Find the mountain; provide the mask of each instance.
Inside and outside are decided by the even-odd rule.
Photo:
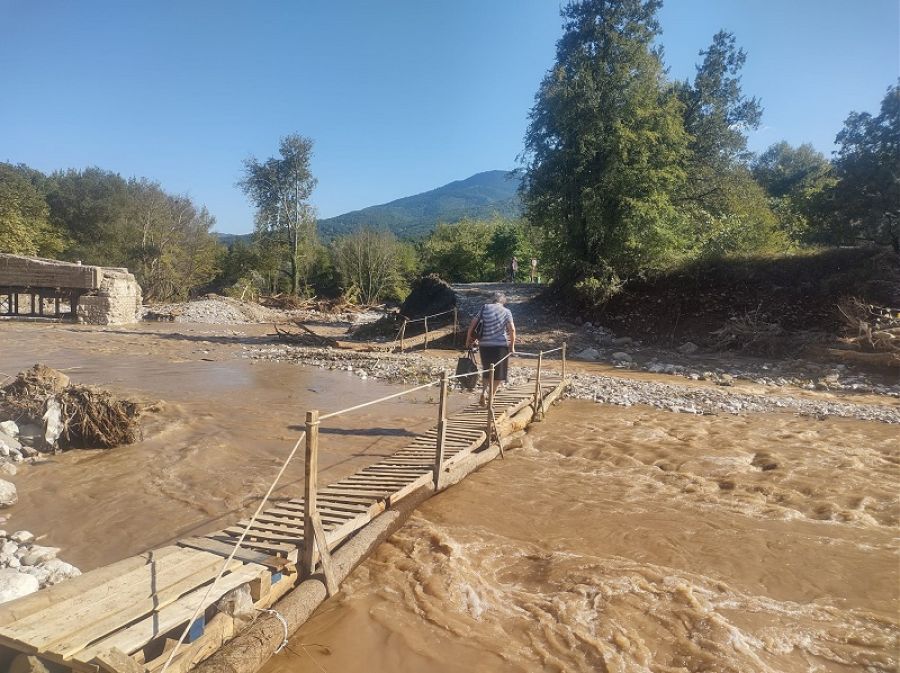
[[[521,205],[517,191],[520,179],[503,170],[493,170],[476,174],[466,179],[452,182],[436,189],[318,221],[320,235],[326,240],[364,226],[390,230],[401,238],[415,238],[428,235],[439,222],[453,223],[466,217],[485,218],[493,216],[516,217],[521,213]],[[239,239],[248,240],[252,235],[218,234],[220,241],[227,245]]]
[[[466,179],[453,182],[429,191],[319,221],[320,232],[327,238],[346,233],[362,226],[389,229],[402,238],[412,238],[426,235],[440,222],[455,222],[466,217],[484,218],[496,214],[509,217],[519,216],[521,207],[517,192],[520,180],[506,171],[494,170],[476,174]]]

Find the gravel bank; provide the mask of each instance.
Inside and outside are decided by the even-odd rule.
[[[809,399],[784,394],[766,395],[743,392],[730,387],[686,385],[614,377],[597,374],[575,373],[571,378],[573,384],[567,396],[624,406],[647,405],[679,413],[704,414],[760,412],[787,412],[814,417],[840,417],[889,423],[900,423],[900,407]],[[361,353],[328,349],[293,346],[246,347],[244,357],[255,359],[285,361],[332,370],[352,371],[361,378],[376,378],[398,383],[420,383],[438,377],[443,369],[454,370],[455,359],[412,354]],[[532,373],[534,367],[517,363],[510,367],[510,383],[522,382]]]

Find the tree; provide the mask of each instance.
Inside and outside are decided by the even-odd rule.
[[[739,165],[745,164],[751,156],[747,149],[747,131],[758,128],[762,115],[762,108],[758,99],[745,97],[741,89],[740,72],[746,61],[746,52],[736,47],[735,35],[719,30],[708,49],[699,53],[705,58],[697,67],[694,83],[678,82],[675,87],[679,98],[683,103],[684,127],[690,137],[688,160],[687,198],[706,206],[710,199],[728,186],[729,173]]]
[[[454,224],[440,223],[422,245],[423,268],[426,273],[436,273],[448,282],[470,282],[487,280],[492,277],[493,264],[487,253],[496,228],[489,221],[466,218]]]
[[[239,185],[257,209],[256,224],[258,232],[267,232],[285,245],[288,250],[288,272],[291,294],[298,294],[302,278],[308,272],[315,257],[315,246],[317,242],[315,212],[308,200],[317,182],[311,172],[310,165],[313,143],[311,139],[295,134],[282,137],[279,144],[279,157],[268,158],[263,164],[251,157],[244,161],[244,178]]]
[[[345,295],[358,299],[362,304],[373,305],[389,295],[396,296],[398,287],[402,284],[403,279],[401,274],[402,260],[401,246],[395,236],[389,231],[363,228],[336,239],[332,245],[334,265],[342,281]]]
[[[129,247],[132,243],[128,230],[129,192],[128,181],[118,174],[94,166],[81,170],[56,171],[48,177],[46,185],[46,196],[50,209],[50,218],[54,225],[67,232],[71,239],[64,256],[71,260],[80,260],[90,264],[125,266],[129,263]]]
[[[557,44],[556,63],[544,78],[537,93],[525,139],[522,197],[528,219],[544,231],[551,260],[561,271],[563,282],[594,275],[628,275],[661,265],[678,246],[679,215],[672,200],[686,179],[683,168],[688,139],[683,130],[681,102],[664,85],[661,51],[652,45],[660,31],[656,16],[661,0],[586,0],[570,3],[562,11],[565,32]]]
[[[63,249],[64,240],[61,234],[49,221],[49,209],[43,194],[32,183],[28,177],[28,169],[0,162],[0,252],[24,255],[53,255]]]
[[[795,148],[784,140],[771,146],[752,163],[753,176],[766,192],[772,204],[772,208],[782,227],[794,242],[800,242],[816,237],[819,233],[811,229],[814,221],[820,220],[819,203],[824,192],[835,183],[831,164],[823,154],[817,151],[808,143]]]
[[[828,196],[833,222],[831,237],[833,242],[848,242],[859,240],[891,244],[895,252],[900,253],[900,80],[896,85],[889,87],[880,107],[880,113],[873,117],[870,113],[851,112],[835,140],[839,147],[834,163],[837,183]]]

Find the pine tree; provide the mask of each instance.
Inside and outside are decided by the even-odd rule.
[[[541,83],[530,117],[523,158],[526,165],[522,194],[529,221],[544,230],[562,281],[627,275],[659,265],[677,245],[678,215],[672,201],[685,179],[683,166],[688,138],[683,129],[681,104],[665,82],[660,50],[652,45],[660,31],[656,16],[662,0],[585,0],[568,4],[563,10],[564,34],[558,42],[556,61]]]

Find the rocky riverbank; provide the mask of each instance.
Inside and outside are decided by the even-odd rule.
[[[900,407],[889,405],[865,404],[791,395],[789,387],[783,386],[771,394],[748,392],[732,387],[734,376],[727,374],[710,374],[704,378],[711,384],[679,383],[674,375],[672,382],[661,382],[573,371],[568,396],[624,406],[646,405],[674,412],[695,414],[785,412],[814,417],[840,417],[889,423],[900,423]],[[395,383],[414,384],[437,378],[443,370],[454,370],[456,362],[454,358],[418,353],[395,354],[367,353],[320,348],[280,345],[269,347],[249,347],[244,349],[243,356],[251,359],[285,361],[332,370],[348,371],[362,379],[376,378]],[[510,367],[510,383],[524,381],[535,368],[518,357]]]

